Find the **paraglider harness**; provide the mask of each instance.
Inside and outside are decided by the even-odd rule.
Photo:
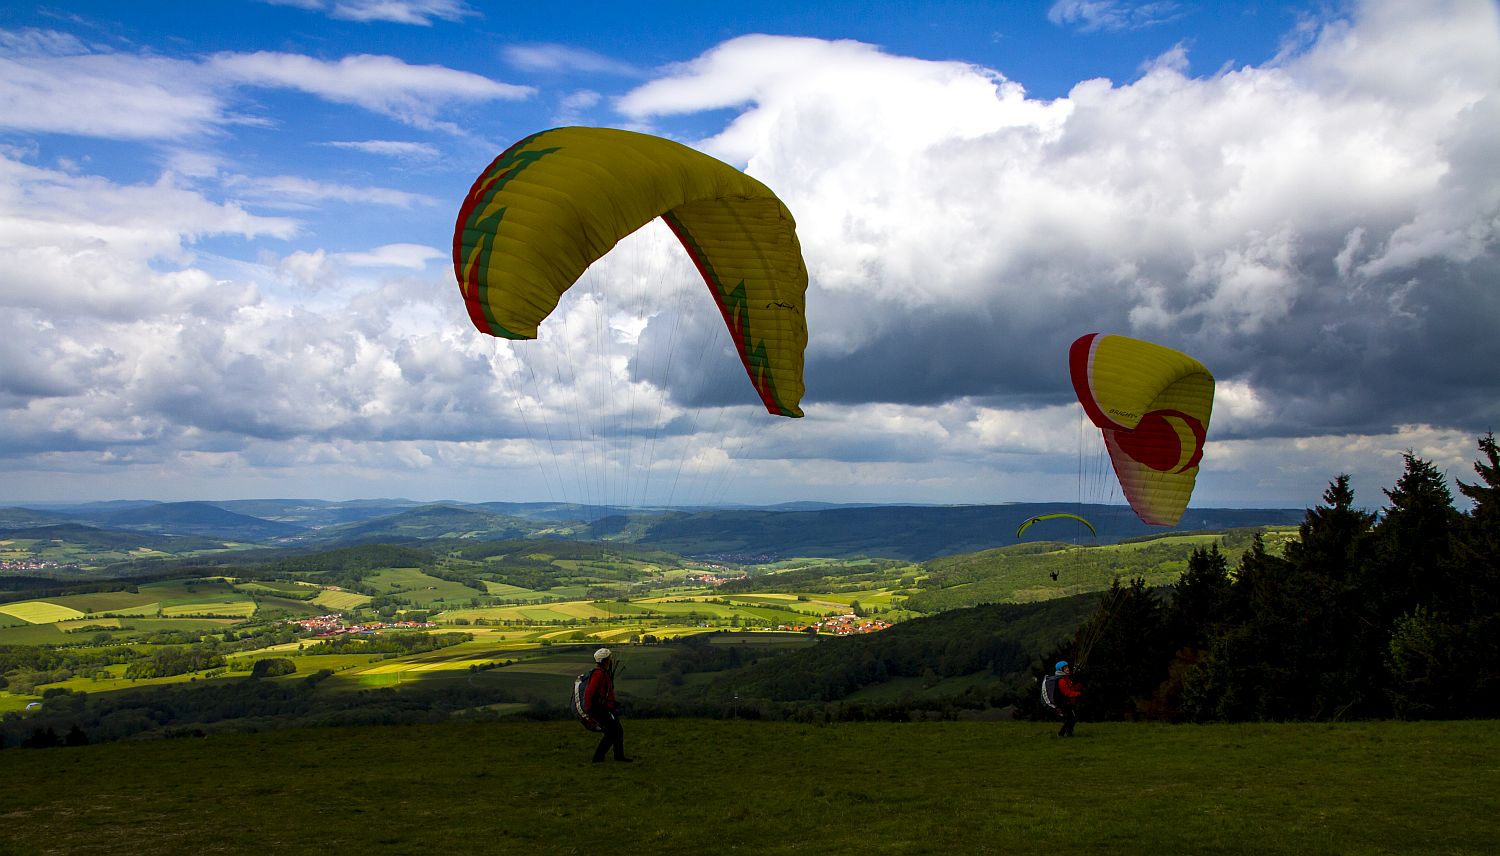
[[[573,686],[571,698],[573,712],[580,722],[587,730],[595,732],[602,731],[602,726],[589,714],[586,697],[589,685],[594,674],[598,670],[597,666],[576,677]]]
[[[1060,717],[1065,717],[1065,712],[1072,702],[1064,698],[1058,685],[1062,675],[1054,673],[1043,676],[1041,683],[1041,690],[1040,697],[1043,706]],[[1073,673],[1076,679],[1078,669],[1074,668]]]
[[[1054,674],[1043,676],[1041,683],[1041,699],[1043,706],[1061,716],[1062,712],[1059,702],[1059,691],[1058,687],[1059,675]]]

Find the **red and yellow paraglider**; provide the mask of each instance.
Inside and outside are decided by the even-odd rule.
[[[1212,410],[1215,378],[1198,360],[1167,347],[1132,338],[1094,333],[1079,338],[1071,346],[1069,356],[1070,375],[1078,398],[1090,420],[1101,430],[1113,466],[1127,501],[1143,522],[1156,525],[1174,526],[1183,515],[1195,484]]]

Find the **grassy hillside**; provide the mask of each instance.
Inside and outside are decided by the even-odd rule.
[[[927,572],[919,590],[910,597],[906,606],[917,611],[934,612],[986,603],[1038,601],[1066,595],[1107,589],[1113,579],[1143,578],[1151,585],[1173,584],[1182,573],[1193,550],[1217,545],[1233,566],[1259,533],[1271,553],[1279,555],[1287,542],[1297,534],[1293,526],[1220,532],[1171,534],[1113,544],[1083,547],[1059,542],[1026,543],[982,552],[938,558],[924,564]]]
[[[1043,653],[1068,637],[1074,627],[1095,609],[1096,597],[1088,595],[1033,604],[997,604],[959,610],[904,622],[879,633],[834,640],[720,674],[693,694],[718,702],[736,696],[745,700],[764,699],[779,702],[815,701],[819,703],[846,698],[855,692],[905,678],[928,678],[929,686],[941,679],[967,679],[979,695],[971,700],[977,706],[1006,706],[1015,694],[1035,685],[1030,671]]]
[[[1044,723],[959,723],[803,725],[690,720],[641,720],[626,723],[627,744],[636,764],[587,764],[594,737],[571,723],[510,723],[309,730],[38,750],[5,750],[0,762],[8,786],[0,789],[0,852],[122,854],[342,852],[423,853],[748,853],[1489,854],[1500,829],[1492,807],[1500,786],[1500,733],[1493,722],[1201,726],[1081,725],[1076,739],[1061,742]]]

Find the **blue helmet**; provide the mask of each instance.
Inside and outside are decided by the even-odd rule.
[[[1062,660],[1055,663],[1055,670],[1060,672],[1060,671],[1069,666],[1068,661]]]

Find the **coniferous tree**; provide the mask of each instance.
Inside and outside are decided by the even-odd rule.
[[[1200,666],[1212,641],[1224,632],[1231,582],[1227,558],[1215,543],[1209,548],[1195,548],[1190,555],[1186,569],[1173,588],[1172,598],[1165,610],[1165,647],[1172,652],[1165,678],[1141,712],[1149,718],[1179,720],[1185,717],[1183,701],[1184,684],[1190,674]]]
[[[1297,718],[1304,715],[1298,686],[1298,626],[1301,622],[1299,599],[1289,563],[1267,552],[1259,534],[1241,559],[1226,605],[1228,629],[1213,642],[1203,663],[1184,676],[1183,702],[1185,714],[1193,719],[1274,720]]]
[[[1227,559],[1216,543],[1209,548],[1196,548],[1190,555],[1186,569],[1175,586],[1171,607],[1168,611],[1168,624],[1171,644],[1177,648],[1203,649],[1225,620],[1231,584]]]
[[[1385,491],[1390,506],[1377,526],[1374,584],[1379,615],[1387,625],[1416,605],[1428,605],[1445,600],[1452,594],[1453,541],[1460,519],[1444,476],[1438,469],[1409,451],[1404,454],[1405,471],[1393,489]]]
[[[1386,645],[1360,648],[1373,670],[1383,665],[1388,675],[1385,688],[1397,715],[1415,718],[1448,715],[1455,703],[1452,693],[1462,674],[1462,652],[1454,643],[1459,635],[1453,612],[1461,578],[1455,540],[1461,520],[1442,472],[1410,451],[1404,454],[1405,470],[1393,489],[1385,492],[1391,504],[1376,528],[1370,591],[1373,599],[1371,620],[1386,634]]]
[[[1482,459],[1473,465],[1481,480],[1473,484],[1458,481],[1458,490],[1474,504],[1465,519],[1456,546],[1454,610],[1470,619],[1500,619],[1500,449],[1492,433],[1478,441]],[[1497,627],[1491,622],[1489,638],[1495,640]]]
[[[1293,657],[1297,658],[1294,673],[1307,703],[1293,715],[1299,718],[1340,718],[1350,715],[1377,715],[1384,712],[1383,677],[1378,661],[1359,652],[1380,649],[1387,631],[1370,617],[1369,576],[1370,535],[1376,515],[1356,508],[1349,477],[1341,473],[1323,494],[1324,504],[1309,510],[1299,528],[1299,538],[1287,546],[1286,559],[1290,566],[1292,599],[1286,607],[1297,611]]]
[[[1459,491],[1474,504],[1466,519],[1457,548],[1458,588],[1456,601],[1467,608],[1461,613],[1465,627],[1463,640],[1468,688],[1463,716],[1500,717],[1500,452],[1494,434],[1490,432],[1477,443],[1483,460],[1475,461],[1474,468],[1481,480],[1473,484],[1458,481]]]
[[[1430,599],[1397,618],[1386,654],[1392,680],[1390,695],[1396,714],[1408,718],[1500,715],[1500,455],[1493,433],[1478,441],[1481,458],[1473,466],[1481,481],[1471,484],[1458,481],[1459,491],[1474,504],[1471,512],[1461,517]]]
[[[1145,700],[1152,697],[1165,676],[1169,654],[1164,611],[1155,593],[1139,577],[1123,586],[1117,578],[1101,599],[1099,608],[1079,629],[1074,641],[1079,675],[1086,689],[1080,707],[1083,716],[1096,719],[1135,718]]]

